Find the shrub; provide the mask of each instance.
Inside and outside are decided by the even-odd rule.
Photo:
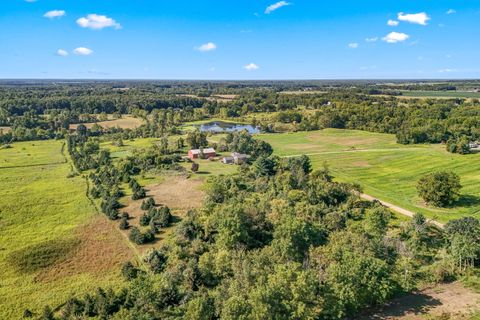
[[[120,222],[119,227],[122,230],[127,230],[129,227],[130,226],[127,218],[123,217],[122,218]]]
[[[191,167],[191,171],[194,172],[198,172],[199,168],[199,164],[195,162],[193,162]]]
[[[137,278],[139,270],[136,267],[135,269],[134,265],[129,261],[123,264],[121,272],[124,278],[128,280],[132,280],[136,278]]]
[[[145,214],[143,214],[140,218],[140,224],[141,226],[145,226],[149,225],[151,218],[149,215]]]
[[[144,210],[148,210],[153,207],[155,206],[155,201],[154,199],[150,197],[143,201],[142,200],[141,209]]]
[[[133,227],[130,233],[129,238],[131,241],[138,245],[144,244],[150,242],[151,242],[155,239],[155,235],[151,230],[146,232],[147,233],[142,233],[137,227]]]

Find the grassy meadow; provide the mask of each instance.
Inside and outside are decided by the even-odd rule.
[[[441,222],[468,215],[480,217],[480,154],[462,155],[447,153],[443,145],[401,145],[396,143],[393,135],[375,133],[353,130],[324,129],[320,131],[277,134],[264,134],[257,136],[273,145],[275,154],[282,156],[291,156],[305,154],[310,156],[314,168],[320,168],[326,162],[337,180],[342,181],[360,183],[366,193],[409,210],[422,213]],[[462,192],[462,197],[454,207],[448,208],[434,208],[425,206],[416,193],[416,182],[423,174],[438,170],[451,170],[460,175],[463,187]]]
[[[425,98],[480,98],[480,92],[460,91],[415,91],[402,91],[402,95],[397,97]]]
[[[105,233],[109,226],[101,224],[107,219],[97,220],[98,216],[86,196],[86,184],[83,177],[66,178],[72,169],[62,153],[63,142],[50,140],[30,142],[14,143],[11,148],[0,150],[0,267],[1,272],[0,287],[0,319],[19,319],[26,307],[38,313],[45,304],[55,307],[71,295],[89,291],[101,285],[118,284],[121,280],[119,272],[120,262],[113,259],[107,263],[99,259],[103,256],[109,259],[108,252],[118,253],[121,258],[126,258],[128,254],[119,253],[123,248],[109,232]]]

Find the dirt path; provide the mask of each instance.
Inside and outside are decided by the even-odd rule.
[[[370,201],[378,201],[383,205],[388,208],[396,212],[409,217],[412,218],[415,214],[415,212],[405,209],[390,203],[366,194],[360,194],[360,197],[365,200]],[[432,224],[440,228],[444,228],[444,224],[441,223],[437,221],[428,218],[427,222]]]
[[[396,320],[410,320],[431,319],[431,317],[443,317],[440,319],[469,319],[472,313],[480,311],[480,294],[466,288],[459,282],[443,284],[392,300],[391,302],[372,314],[361,317],[359,318],[364,320],[371,319]]]

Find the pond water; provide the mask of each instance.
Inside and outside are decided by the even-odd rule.
[[[213,122],[205,123],[206,124],[197,125],[200,131],[205,132],[234,132],[238,131],[247,130],[251,134],[255,134],[260,133],[260,128],[247,124],[234,123],[218,121]]]

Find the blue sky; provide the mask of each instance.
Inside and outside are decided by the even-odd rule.
[[[195,1],[169,0],[2,0],[0,18],[0,78],[75,78],[102,79],[303,79],[426,78],[480,78],[480,1],[476,0],[340,0],[334,1],[278,0],[199,0]]]

